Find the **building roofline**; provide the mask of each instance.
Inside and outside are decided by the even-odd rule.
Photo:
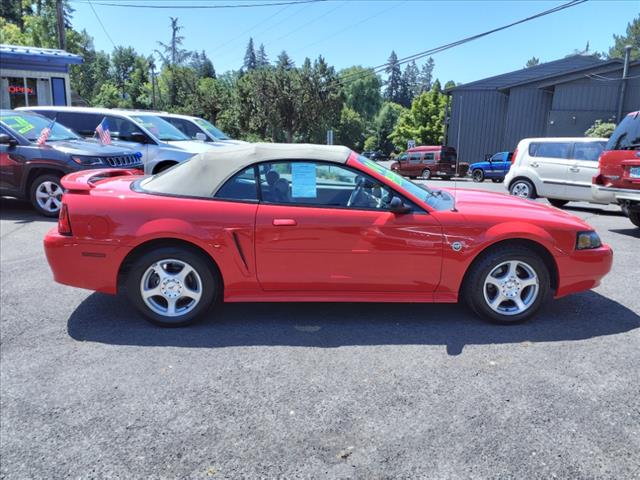
[[[80,64],[84,62],[83,58],[79,55],[68,52],[64,50],[6,44],[0,44],[0,53],[4,59],[13,60],[22,60],[26,62],[40,61],[44,63],[63,64]]]

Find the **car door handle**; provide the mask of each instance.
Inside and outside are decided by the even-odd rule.
[[[539,167],[539,164],[536,162],[532,162],[530,165],[535,168]]]
[[[568,169],[572,172],[576,173],[580,172],[580,169],[576,167],[571,167]]]
[[[273,219],[273,225],[276,226],[295,226],[297,225],[297,221],[293,219]]]

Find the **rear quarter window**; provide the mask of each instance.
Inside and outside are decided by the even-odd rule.
[[[637,112],[634,114],[627,115],[617,127],[606,145],[605,150],[615,150],[640,149],[640,113]]]
[[[571,151],[572,143],[566,142],[532,142],[529,147],[529,156],[534,157],[554,158],[563,159],[568,159]]]

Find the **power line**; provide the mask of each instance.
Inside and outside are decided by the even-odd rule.
[[[312,24],[325,17],[336,10],[342,7],[344,3],[340,3],[339,5],[332,9],[319,16],[315,17],[310,21],[287,33],[279,37],[271,42],[276,42],[285,38],[299,31]]]
[[[573,7],[586,2],[588,0],[571,0],[571,1],[553,8],[543,11],[539,13],[508,24],[474,35],[467,37],[457,41],[427,50],[399,59],[396,64],[400,65],[444,51],[492,34],[535,19],[569,8]],[[369,74],[369,72],[355,72],[337,80],[339,83],[355,81]],[[370,68],[375,73],[379,73],[387,69],[392,64],[389,62]]]
[[[97,5],[113,7],[138,8],[149,9],[224,9],[241,8],[264,7],[290,5],[309,3],[325,2],[330,0],[293,0],[289,1],[282,1],[266,3],[257,3],[245,4],[239,3],[235,4],[213,5],[188,5],[182,4],[162,5],[119,3],[114,3],[98,1],[93,3]],[[87,3],[91,4],[91,0],[70,0],[76,3]]]
[[[105,27],[98,14],[94,7],[93,3],[89,0],[88,1],[88,3],[97,19],[105,34],[114,47],[115,50],[116,46],[116,45]]]

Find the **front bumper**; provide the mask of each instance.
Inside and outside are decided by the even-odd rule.
[[[558,286],[555,297],[557,298],[587,290],[597,287],[600,283],[603,277],[607,275],[611,269],[613,260],[613,252],[609,245],[604,244],[597,249],[583,250],[577,250],[566,256],[556,257],[558,272]]]
[[[60,235],[56,226],[46,234],[44,241],[44,248],[46,256],[56,282],[71,286],[112,294],[117,293],[117,281],[119,268],[126,254],[125,249],[110,245],[79,243],[73,237]]]

